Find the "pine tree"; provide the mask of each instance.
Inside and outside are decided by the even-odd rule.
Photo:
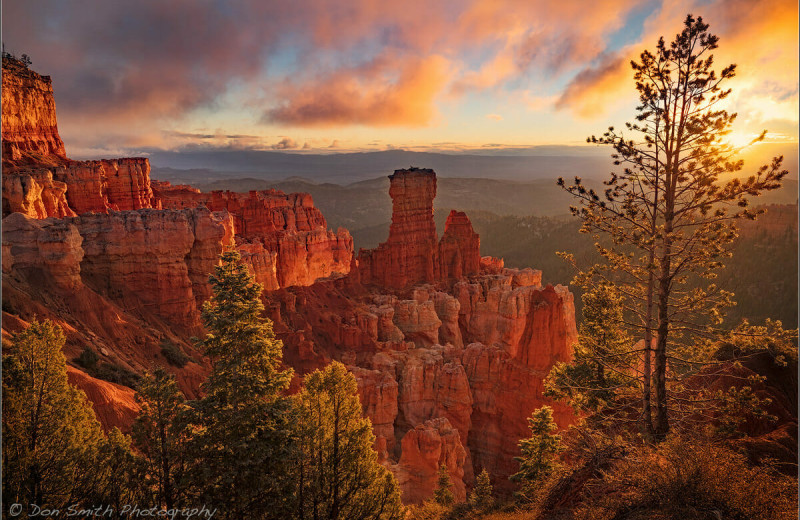
[[[142,485],[146,475],[146,466],[143,460],[131,450],[131,437],[122,433],[119,428],[115,427],[110,430],[99,451],[98,458],[99,462],[92,473],[94,477],[94,494],[90,503],[109,507],[119,513],[125,505],[145,503],[151,503],[150,495]]]
[[[275,339],[271,322],[262,316],[264,309],[259,297],[263,288],[254,281],[236,250],[221,255],[221,263],[210,278],[214,294],[203,306],[202,316],[207,333],[200,345],[211,360],[212,370],[202,388],[206,396],[194,403],[189,426],[194,430],[190,445],[193,467],[186,473],[187,483],[195,500],[218,508],[222,518],[287,518],[291,507],[290,474],[289,462],[293,450],[290,401],[281,393],[288,388],[292,374],[291,370],[281,370],[282,343]]]
[[[13,337],[9,355],[3,357],[3,410],[2,429],[3,451],[3,507],[14,503],[35,504],[42,507],[61,509],[72,504],[82,504],[95,495],[94,472],[102,462],[99,456],[105,440],[95,415],[83,392],[68,384],[65,358],[62,351],[65,341],[64,331],[50,321],[33,321],[28,328]]]
[[[136,401],[140,407],[140,412],[133,426],[133,438],[135,446],[147,463],[148,469],[145,485],[155,491],[155,502],[170,510],[182,504],[182,493],[181,484],[185,469],[186,462],[184,454],[185,446],[189,439],[189,433],[184,419],[189,409],[174,377],[162,367],[158,367],[151,373],[145,373],[135,396]]]
[[[363,417],[355,377],[340,363],[335,362],[306,376],[303,389],[296,398],[298,450],[294,471],[296,486],[297,508],[293,517],[299,519],[360,520],[364,519],[387,520],[400,518],[402,511],[399,492],[394,475],[378,462],[373,446],[375,440],[369,419]]]
[[[629,408],[635,401],[639,390],[638,363],[640,358],[635,352],[632,338],[628,335],[623,316],[623,300],[615,286],[602,282],[582,295],[584,320],[580,327],[578,341],[574,348],[574,356],[571,362],[559,362],[554,365],[545,382],[545,396],[557,399],[567,399],[578,413],[590,414],[589,419],[596,425],[620,419],[628,423]]]
[[[439,467],[438,474],[437,486],[434,492],[434,501],[443,506],[448,506],[454,503],[455,499],[451,489],[452,485],[449,473],[445,465],[441,464]]]
[[[478,476],[474,487],[468,501],[472,509],[482,513],[488,512],[493,508],[495,503],[493,495],[493,489],[488,472],[484,468]]]
[[[782,157],[778,157],[744,180],[735,175],[744,167],[736,155],[738,151],[724,141],[736,116],[718,107],[731,92],[720,85],[735,76],[736,65],[726,66],[717,76],[711,53],[718,45],[718,37],[709,33],[707,23],[688,15],[683,30],[669,46],[660,38],[655,54],[644,50],[638,62],[631,62],[640,102],[636,122],[625,125],[631,136],[611,128],[600,138],[590,137],[589,142],[612,145],[615,165],[623,166],[623,172],[612,174],[602,195],[586,188],[579,177],[568,187],[562,178],[558,183],[578,199],[581,206],[571,208],[583,223],[582,231],[596,234],[598,251],[605,260],[580,275],[586,285],[598,278],[614,282],[626,293],[628,321],[644,338],[642,398],[644,428],[662,440],[669,431],[670,390],[667,384],[668,363],[692,364],[691,354],[681,360],[680,345],[691,347],[698,335],[712,334],[710,327],[721,323],[723,308],[732,304],[732,294],[712,283],[736,236],[736,220],[755,217],[758,212],[749,209],[750,198],[779,187],[787,171],[781,169]],[[651,375],[655,396],[655,418],[651,412]],[[672,373],[687,372],[686,367],[672,367]],[[651,353],[651,338],[656,340],[655,351]]]
[[[520,463],[520,471],[510,476],[510,480],[519,483],[522,489],[520,494],[524,496],[530,496],[531,490],[556,468],[556,456],[561,450],[561,436],[553,433],[558,428],[553,419],[552,408],[546,405],[536,409],[528,419],[528,423],[531,433],[530,437],[519,441],[518,445],[522,456],[514,458]]]

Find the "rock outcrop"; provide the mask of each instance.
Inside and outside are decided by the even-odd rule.
[[[61,288],[74,290],[84,285],[121,306],[134,315],[156,316],[188,332],[199,333],[200,319],[198,305],[210,295],[207,277],[216,263],[225,243],[232,239],[232,224],[228,214],[211,212],[204,207],[190,210],[170,211],[147,210],[90,214],[70,218],[37,220],[15,213],[3,220],[3,243],[8,255],[7,270],[25,277],[46,276]]]
[[[67,187],[67,199],[70,207],[76,213],[81,214],[89,212],[106,213],[110,210],[118,211],[159,208],[150,185],[150,167],[149,160],[145,158],[122,158],[124,159],[88,161],[71,161],[65,165],[52,169],[54,179],[64,182]]]
[[[173,186],[165,182],[158,182],[155,189],[156,198],[164,209],[175,209],[204,206],[214,211],[227,211],[233,216],[237,248],[251,266],[258,281],[268,290],[294,285],[310,285],[318,279],[349,272],[353,251],[352,237],[346,230],[340,229],[336,232],[329,230],[325,218],[313,204],[311,196],[305,193],[286,194],[277,190],[251,191],[245,194],[226,191],[213,191],[205,194],[185,185]]]
[[[31,70],[20,61],[4,56],[2,62],[2,144],[3,168],[27,163],[44,164],[57,164],[67,159],[64,145],[58,133],[55,104],[50,76],[42,76]]]
[[[358,256],[360,280],[364,284],[377,286],[393,290],[406,290],[418,284],[432,284],[452,282],[466,276],[478,274],[480,270],[480,240],[465,213],[453,210],[448,216],[442,240],[438,241],[433,215],[433,201],[436,195],[436,174],[432,169],[411,168],[406,170],[396,170],[390,177],[390,195],[394,204],[388,240],[372,250],[360,250]]]
[[[75,216],[75,212],[70,208],[66,198],[67,184],[54,179],[51,171],[46,169],[38,169],[22,172],[4,173],[2,178],[3,204],[3,215],[18,212],[33,218],[61,217]]]
[[[466,498],[466,486],[464,482],[464,464],[466,453],[460,439],[458,431],[454,429],[445,418],[437,418],[418,425],[406,433],[402,440],[402,455],[397,465],[391,467],[397,478],[405,503],[418,503],[431,498],[433,490],[437,487],[438,470],[441,465],[445,466],[450,476],[453,494],[457,502],[463,502]]]
[[[436,176],[432,169],[411,168],[407,170],[396,170],[390,177],[390,193],[393,203],[393,211],[388,240],[372,250],[360,250],[358,259],[362,282],[392,289],[402,289],[418,283],[434,283],[439,273],[437,236],[435,224],[433,220],[433,201],[436,195]]]
[[[480,270],[480,240],[478,234],[474,232],[471,222],[464,212],[452,210],[445,223],[445,230],[439,246],[440,276],[441,280],[454,279],[460,279],[466,276],[478,274]]]

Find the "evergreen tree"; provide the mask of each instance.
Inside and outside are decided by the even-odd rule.
[[[469,503],[472,509],[484,513],[490,511],[494,506],[493,489],[488,472],[484,468],[476,479],[475,487],[469,497]]]
[[[28,328],[13,337],[9,355],[3,357],[3,410],[2,429],[3,451],[3,496],[4,508],[13,503],[34,504],[42,507],[61,509],[72,504],[82,504],[95,495],[95,474],[102,462],[99,455],[105,440],[95,415],[83,392],[68,384],[65,358],[62,351],[65,341],[64,331],[50,321],[33,321]],[[9,510],[4,509],[4,518]]]
[[[369,419],[363,417],[355,377],[340,363],[335,362],[306,376],[303,389],[296,398],[298,449],[294,471],[296,486],[297,508],[293,517],[298,519],[363,520],[369,519],[382,520],[399,519],[402,511],[397,483],[392,473],[379,463],[373,445],[375,440]]]
[[[452,485],[449,473],[445,465],[441,464],[439,467],[438,474],[437,486],[434,492],[434,501],[443,506],[448,506],[454,503],[455,499],[451,489]]]
[[[510,480],[519,483],[522,489],[520,494],[524,496],[530,496],[530,492],[534,490],[536,485],[552,472],[556,465],[556,456],[561,450],[561,436],[554,433],[557,429],[552,414],[552,408],[546,405],[536,409],[528,419],[528,423],[531,434],[529,438],[520,440],[518,444],[522,455],[514,459],[520,463],[520,471],[510,476]]]
[[[98,464],[91,473],[94,475],[94,493],[90,504],[101,505],[111,508],[120,517],[119,513],[125,505],[135,504],[152,503],[149,494],[142,484],[146,476],[146,467],[143,460],[131,450],[131,437],[123,433],[115,426],[108,434],[99,451]]]
[[[573,362],[559,362],[554,365],[545,382],[545,395],[552,398],[568,400],[578,413],[589,413],[594,424],[607,423],[620,418],[627,422],[629,409],[639,390],[637,373],[639,357],[634,351],[632,338],[628,335],[623,318],[623,300],[614,286],[607,283],[600,283],[582,295],[584,320],[580,327],[578,341],[574,348]]]
[[[750,198],[779,187],[787,171],[781,170],[782,156],[744,180],[737,176],[744,163],[736,157],[738,151],[724,141],[736,116],[718,107],[731,92],[720,86],[735,75],[735,64],[715,72],[711,52],[718,47],[718,39],[701,19],[688,15],[683,30],[669,46],[660,38],[655,54],[645,50],[632,66],[640,101],[636,122],[625,125],[631,136],[611,128],[600,138],[592,137],[589,141],[613,146],[615,164],[624,168],[610,177],[603,195],[587,188],[577,176],[572,186],[559,179],[559,184],[579,200],[581,207],[572,207],[573,213],[581,218],[584,232],[597,234],[597,248],[604,261],[578,276],[586,286],[599,277],[617,283],[628,296],[628,323],[643,335],[642,418],[645,428],[662,440],[669,431],[670,396],[667,381],[668,362],[673,374],[686,372],[693,359],[681,358],[680,345],[691,347],[697,336],[710,333],[709,327],[721,323],[721,310],[732,303],[732,295],[712,282],[736,239],[736,220],[755,217],[758,212],[749,209]],[[651,412],[651,379],[655,395],[655,418]],[[651,338],[656,340],[655,352],[651,352]]]
[[[158,367],[151,373],[145,373],[135,398],[140,407],[140,412],[133,426],[133,434],[134,444],[146,462],[148,469],[144,484],[149,488],[155,490],[155,502],[169,510],[182,504],[182,492],[181,485],[186,463],[184,452],[189,436],[185,421],[188,407],[174,377],[162,367]]]
[[[293,449],[289,399],[281,395],[288,387],[293,372],[281,369],[282,343],[275,339],[271,322],[262,317],[264,309],[259,297],[262,289],[254,280],[236,251],[228,251],[221,256],[221,263],[210,278],[214,294],[203,306],[202,316],[207,333],[200,345],[211,360],[212,370],[202,388],[206,395],[193,405],[189,426],[194,430],[190,447],[194,466],[185,474],[195,500],[217,508],[222,518],[287,518],[291,502],[288,465]]]

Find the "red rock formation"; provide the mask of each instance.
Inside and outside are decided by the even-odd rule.
[[[404,503],[420,503],[431,498],[437,486],[438,469],[441,464],[447,468],[452,484],[452,491],[457,501],[464,501],[466,497],[466,487],[464,481],[464,463],[466,454],[458,433],[445,418],[437,418],[418,425],[406,433],[402,440],[402,455],[397,465],[391,467],[398,481]]]
[[[397,474],[406,502],[417,502],[431,497],[439,464],[446,464],[460,499],[473,479],[473,464],[490,472],[498,489],[509,490],[505,477],[516,470],[517,440],[528,435],[526,417],[543,403],[543,381],[553,362],[569,359],[575,328],[571,294],[564,287],[542,287],[540,271],[504,269],[502,260],[479,256],[480,243],[465,213],[451,212],[439,243],[432,215],[437,180],[432,170],[397,170],[390,178],[394,212],[388,240],[373,251],[360,251],[357,264],[352,255],[352,239],[345,229],[333,234],[308,195],[273,191],[202,193],[194,188],[150,180],[147,159],[69,162],[51,137],[56,136],[54,105],[35,116],[19,115],[9,130],[15,140],[5,143],[6,108],[24,112],[31,103],[52,103],[52,92],[42,88],[37,100],[4,103],[4,147],[17,154],[3,180],[4,215],[3,258],[3,334],[11,332],[36,316],[60,323],[67,337],[65,352],[71,360],[88,344],[98,351],[102,361],[140,372],[166,362],[160,348],[165,341],[175,344],[199,361],[173,371],[187,396],[195,397],[209,367],[187,340],[199,332],[199,305],[211,295],[207,279],[224,245],[234,243],[264,288],[267,313],[284,345],[284,361],[302,375],[335,359],[344,362],[357,377],[364,412],[372,420],[380,459]],[[70,377],[89,394],[105,427],[122,425],[133,418],[127,391],[72,370]],[[563,426],[573,420],[569,409],[555,405],[556,420]]]
[[[357,366],[349,366],[348,368],[357,379],[359,395],[365,415],[370,418],[376,438],[376,445],[383,449],[384,453],[378,450],[382,460],[388,459],[388,452],[393,450],[395,442],[394,424],[398,413],[398,383],[390,373],[362,368]]]
[[[304,193],[285,194],[277,190],[250,191],[246,194],[227,191],[214,191],[206,194],[187,186],[173,186],[166,182],[157,182],[156,197],[164,208],[176,209],[203,205],[214,211],[227,211],[234,217],[237,248],[252,267],[258,281],[268,290],[294,285],[310,285],[318,279],[349,272],[353,249],[352,238],[346,230],[340,229],[335,233],[327,229],[327,222],[318,209],[314,207],[311,195]]]
[[[437,235],[433,215],[433,200],[436,195],[436,173],[429,169],[411,168],[407,170],[397,170],[390,177],[390,195],[393,201],[392,221],[388,240],[372,250],[360,250],[358,257],[360,279],[362,283],[395,290],[405,290],[417,284],[453,281],[466,276],[478,274],[481,268],[480,241],[465,213],[453,210],[449,215],[441,242],[437,242]]]
[[[186,209],[196,207],[201,204],[205,197],[199,189],[186,185],[172,185],[170,182],[151,179],[151,188],[157,200],[161,202],[163,208],[168,209]]]
[[[68,366],[67,371],[68,382],[84,392],[92,405],[94,411],[104,430],[108,431],[116,427],[125,432],[129,432],[134,421],[139,412],[139,407],[134,398],[135,391],[127,387],[95,378],[75,368]]]
[[[2,93],[2,153],[4,170],[11,166],[28,163],[43,164],[58,164],[66,159],[64,144],[58,134],[55,105],[51,80],[49,76],[42,76],[24,66],[22,62],[3,56]]]
[[[32,169],[22,171],[4,172],[2,179],[3,205],[3,216],[17,211],[33,218],[61,217],[76,216],[69,206],[66,198],[67,184],[53,179],[52,171],[45,169]]]
[[[51,277],[60,288],[75,289],[86,284],[96,292],[123,306],[127,311],[145,316],[153,314],[186,331],[198,332],[200,323],[198,305],[210,295],[207,278],[217,261],[225,240],[230,240],[232,227],[227,214],[213,214],[203,207],[194,210],[171,211],[146,210],[126,212],[87,214],[74,218],[37,220],[15,213],[4,219],[3,242],[10,256],[8,268],[33,276],[37,270]]]
[[[411,168],[407,170],[397,170],[390,177],[390,193],[393,203],[393,213],[388,240],[372,250],[360,250],[358,259],[362,282],[395,289],[402,289],[418,283],[435,283],[438,273],[438,256],[437,235],[433,215],[433,200],[436,195],[436,176],[432,169]]]
[[[440,279],[459,279],[466,276],[477,274],[480,270],[480,240],[478,234],[474,232],[471,222],[464,212],[451,210],[445,224],[445,231],[439,245]]]
[[[67,185],[67,198],[70,207],[77,213],[96,212],[105,213],[110,210],[119,211],[159,207],[150,185],[150,164],[147,158],[124,158],[126,159],[87,161],[71,161],[64,165],[53,169],[53,177]]]

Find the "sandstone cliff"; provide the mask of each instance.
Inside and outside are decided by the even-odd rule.
[[[3,57],[2,92],[2,152],[4,169],[13,165],[29,163],[42,164],[58,164],[67,159],[64,145],[58,133],[52,83],[49,76],[41,76],[13,58]]]

